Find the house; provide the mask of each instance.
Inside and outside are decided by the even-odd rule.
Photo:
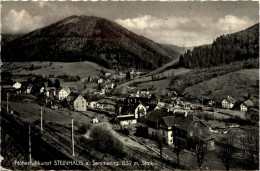
[[[246,101],[240,105],[240,110],[243,111],[247,111],[249,107],[252,107],[254,105],[252,101],[250,100],[248,100]]]
[[[207,146],[208,149],[211,150],[215,148],[215,145],[214,140],[211,136],[210,131],[210,127],[207,125],[202,121],[200,119],[193,115],[185,115],[179,114],[181,115],[175,115],[175,122],[173,132],[174,140],[174,144],[181,144],[186,148],[190,149],[194,149],[194,145],[192,141],[191,141],[193,137],[197,137],[206,142]]]
[[[44,94],[48,97],[52,97],[52,98],[56,96],[56,88],[54,87],[46,87],[44,90]]]
[[[97,101],[91,101],[93,102],[89,102],[88,105],[89,108],[98,109],[103,109],[104,108],[103,104],[99,104],[99,102]]]
[[[43,93],[45,89],[45,87],[41,87],[40,89],[40,93]]]
[[[146,116],[147,112],[147,110],[145,106],[140,102],[136,103],[130,104],[125,104],[119,108],[117,109],[121,111],[119,113],[117,110],[118,115],[132,115],[135,117],[133,118],[138,118]]]
[[[206,104],[207,106],[212,107],[216,105],[216,102],[212,99],[210,99]]]
[[[132,67],[126,74],[126,78],[127,80],[132,79],[135,77],[136,73],[134,69]]]
[[[102,104],[103,108],[104,109],[112,111],[115,111],[115,107],[116,103],[109,99],[100,99],[98,102],[101,107]]]
[[[158,102],[158,107],[162,108],[165,107],[165,103],[163,102]]]
[[[222,107],[225,108],[232,109],[234,107],[236,100],[235,102],[235,98],[234,100],[231,96],[227,96],[227,98],[225,98],[222,102]]]
[[[116,121],[119,125],[124,126],[135,124],[137,123],[137,119],[133,116],[128,116],[120,115],[122,116],[117,116],[116,119]]]
[[[164,110],[156,110],[151,113],[151,114],[147,116],[148,136],[154,138],[158,136],[162,137],[164,142],[168,144],[181,144],[183,147],[188,148],[192,146],[193,145],[188,143],[190,143],[190,139],[195,136],[200,138],[207,142],[209,150],[210,149],[214,149],[214,141],[210,136],[209,131],[209,127],[203,122],[195,116],[191,115],[176,114],[172,115],[171,113],[163,111]]]
[[[99,78],[97,82],[98,84],[102,84],[104,80],[103,78]]]
[[[88,103],[88,107],[92,108],[96,108],[98,103],[97,101],[93,101]]]
[[[165,117],[170,115],[169,113],[162,109],[159,109],[155,110],[148,115],[146,119],[147,123],[148,131],[148,137],[152,138],[156,138],[160,133],[160,121],[162,117]]]
[[[98,117],[93,117],[92,120],[93,124],[97,124],[99,122],[97,118]]]
[[[110,89],[114,89],[115,87],[115,83],[113,82],[111,82],[107,84],[107,88]]]
[[[14,83],[12,87],[14,87],[16,89],[20,89],[22,85],[22,84],[18,82],[17,82],[15,83]]]
[[[67,104],[71,110],[72,109],[73,109],[77,111],[86,111],[87,109],[87,103],[85,99],[85,98],[80,95],[76,93],[70,93],[69,96],[66,97]]]
[[[62,100],[66,98],[70,93],[70,89],[68,88],[60,88],[58,89],[57,90],[57,95],[59,100]]]
[[[111,76],[113,74],[109,72],[106,72],[105,75],[105,77]]]
[[[155,104],[151,104],[151,105],[146,106],[147,110],[147,113],[150,113],[155,110],[160,109],[160,107],[159,106]]]
[[[139,118],[145,116],[146,116],[147,112],[147,110],[145,106],[140,102],[139,104],[134,105],[134,114],[135,118]]]
[[[26,93],[29,94],[31,93],[32,88],[32,84],[29,84],[26,89]]]
[[[182,114],[186,116],[187,116],[188,112],[187,110],[180,108],[176,108],[176,106],[175,106],[172,111],[174,114]]]

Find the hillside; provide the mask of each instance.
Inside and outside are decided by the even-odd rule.
[[[46,27],[33,31],[18,38],[6,44],[2,48],[2,61],[49,61],[70,62],[89,61],[97,63],[108,68],[113,68],[126,69],[132,67],[139,69],[146,69],[150,70],[155,69],[172,60],[178,57],[179,53],[172,50],[167,50],[156,43],[144,37],[136,35],[119,25],[109,20],[93,16],[70,16]]]
[[[78,75],[81,78],[86,78],[89,76],[93,77],[97,77],[100,72],[102,69],[106,72],[112,72],[114,71],[103,68],[95,63],[86,61],[84,62],[75,62],[71,63],[59,62],[51,62],[53,63],[47,62],[14,62],[13,64],[14,66],[12,72],[15,75],[29,75],[27,74],[42,75],[44,76],[49,75],[53,75],[55,76],[67,74],[67,75],[74,76]],[[30,70],[28,69],[32,66],[30,65],[34,65],[35,70]]]
[[[22,36],[22,34],[1,34],[1,46],[5,45],[7,43],[12,41],[20,36]]]
[[[192,50],[194,48],[192,47],[181,47],[176,45],[166,44],[159,44],[162,48],[166,48],[165,49],[170,51],[173,50],[174,52],[178,52],[180,54],[184,54],[184,52],[188,50]]]
[[[208,80],[206,80],[197,84],[195,84],[189,87],[184,90],[184,94],[195,96],[195,97],[200,98],[201,96],[206,97],[214,98],[215,99],[219,102],[228,95],[232,96],[233,97],[237,100],[245,100],[248,96],[249,92],[251,94],[252,100],[257,105],[258,105],[259,99],[259,70],[257,69],[244,69],[237,71],[233,72]]]
[[[219,37],[210,45],[206,45],[195,47],[192,51],[188,50],[185,54],[180,56],[180,65],[190,68],[197,68],[197,67],[201,68],[215,66],[222,64],[229,64],[236,61],[241,61],[246,60],[250,58],[259,58],[259,23],[249,28],[239,32],[231,34],[223,35]]]

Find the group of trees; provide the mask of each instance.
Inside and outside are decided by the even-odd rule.
[[[95,149],[103,153],[107,154],[111,154],[117,157],[124,157],[125,155],[124,149],[124,145],[117,139],[116,138],[110,131],[105,128],[101,127],[94,127],[91,131],[90,136],[92,140],[94,143]]]
[[[56,77],[62,79],[66,82],[75,81],[79,81],[80,80],[80,76],[78,75],[74,76],[70,76],[70,75],[65,74],[63,75],[59,75]]]
[[[258,58],[259,54],[259,28],[258,24],[246,30],[233,34],[223,35],[219,37],[210,45],[206,45],[195,47],[192,51],[188,50],[185,54],[180,56],[179,65],[189,68],[199,68],[210,67],[225,63],[228,64],[237,61],[245,60],[249,58]]]

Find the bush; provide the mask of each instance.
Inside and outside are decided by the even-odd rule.
[[[111,132],[105,128],[101,127],[95,127],[92,131],[90,135],[94,144],[95,144],[95,149],[103,153],[105,153],[113,155],[117,157],[123,157],[126,155],[124,151],[124,147],[122,143],[117,139],[113,136]]]
[[[124,128],[125,129],[121,129],[119,132],[127,136],[130,135],[130,134],[129,130]]]
[[[210,114],[204,114],[204,118],[207,122],[209,120],[214,120],[214,116]]]
[[[87,124],[83,123],[80,127],[79,125],[78,132],[81,134],[85,134],[90,128],[91,127],[90,124]]]

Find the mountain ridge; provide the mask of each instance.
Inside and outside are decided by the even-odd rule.
[[[189,68],[198,68],[210,67],[219,65],[224,64],[228,64],[232,63],[236,61],[242,61],[247,60],[251,58],[259,58],[259,23],[245,29],[234,33],[219,36],[214,40],[212,44],[199,46],[194,47],[192,51],[189,50],[182,55],[180,55],[180,65]]]
[[[75,15],[71,16],[44,27],[25,34],[12,41],[5,44],[2,49],[2,57],[3,61],[29,61],[37,59],[44,61],[54,61],[69,62],[88,61],[95,62],[107,68],[129,68],[146,69],[150,70],[155,69],[172,60],[178,58],[179,53],[172,50],[170,54],[166,49],[160,46],[153,41],[138,35],[130,31],[116,23],[106,19],[94,16],[78,16]]]

